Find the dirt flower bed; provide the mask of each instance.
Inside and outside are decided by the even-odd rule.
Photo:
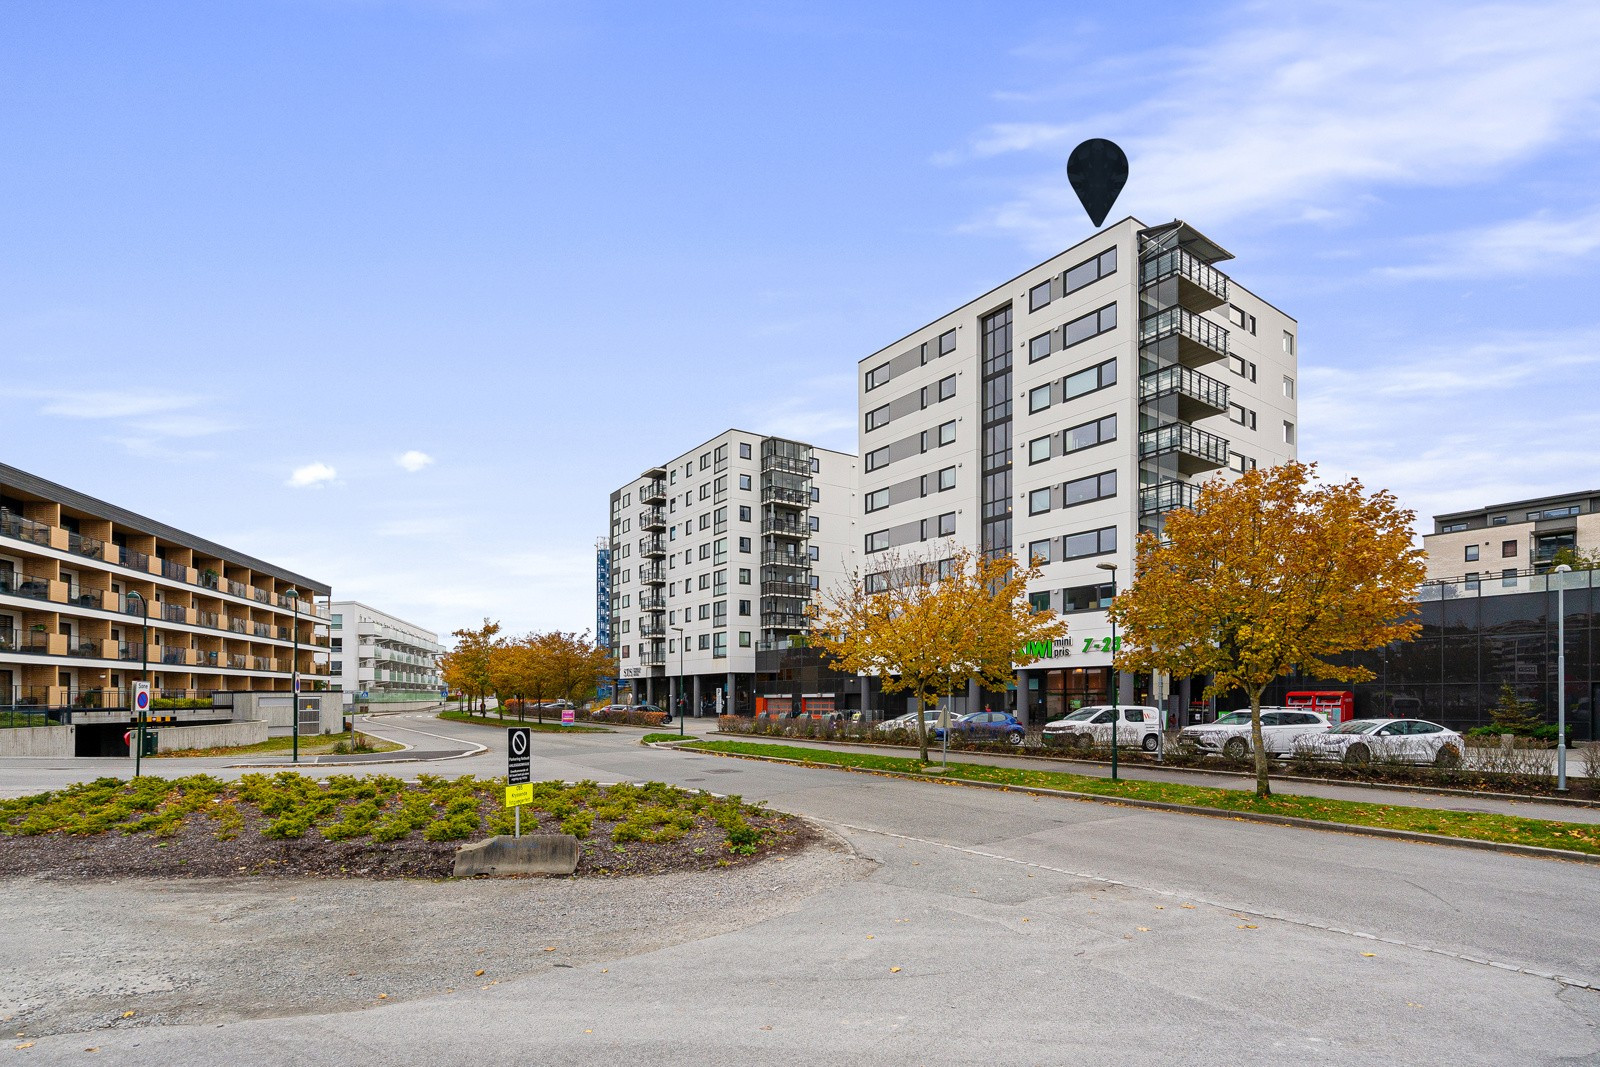
[[[304,875],[365,878],[448,877],[461,843],[512,831],[513,813],[503,807],[503,781],[422,775],[416,784],[386,775],[342,775],[319,780],[286,771],[273,775],[249,774],[232,783],[203,775],[172,779],[145,776],[130,782],[105,778],[52,792],[0,801],[0,876],[39,874],[62,877]],[[533,804],[521,808],[523,833],[571,833],[580,838],[578,877],[601,877],[726,867],[801,848],[815,840],[815,831],[799,819],[740,801],[657,783],[641,784],[535,783]]]

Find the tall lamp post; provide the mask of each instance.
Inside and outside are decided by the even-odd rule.
[[[149,625],[148,602],[138,591],[131,590],[125,595],[128,601],[138,600],[143,621],[143,628],[141,648],[141,681],[149,683],[148,653],[149,637]],[[139,777],[141,773],[142,750],[144,746],[145,715],[141,712],[137,717],[135,729],[135,753],[136,765],[135,776]]]
[[[680,655],[680,665],[678,695],[678,718],[680,726],[680,737],[685,735],[684,678],[684,662],[685,640],[683,627],[673,626],[669,627],[678,634],[678,643]]]
[[[292,587],[283,594],[289,600],[292,617],[293,658],[291,664],[291,708],[292,730],[292,763],[298,763],[298,722],[299,718],[298,695],[299,690],[298,669],[298,604],[299,596],[297,590]]]
[[[1566,759],[1567,753],[1565,698],[1565,625],[1564,600],[1565,578],[1557,581],[1558,603],[1558,676],[1557,695],[1558,717],[1557,772],[1557,790],[1563,792],[1567,791]],[[1554,567],[1555,575],[1564,575],[1571,572],[1571,567],[1565,563]]]
[[[1119,778],[1118,756],[1119,724],[1120,715],[1118,685],[1119,677],[1115,661],[1117,645],[1117,634],[1115,617],[1111,617],[1111,646],[1112,650],[1111,677],[1111,687],[1113,719],[1112,727],[1111,777],[1114,781]],[[1117,594],[1117,585],[1116,580],[1117,564],[1110,562],[1097,563],[1097,568],[1110,572],[1113,602]]]

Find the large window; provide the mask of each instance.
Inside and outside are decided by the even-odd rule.
[[[1051,562],[1052,539],[1042,539],[1030,542],[1028,548],[1028,555],[1030,562],[1038,564],[1046,564]]]
[[[954,351],[956,344],[956,330],[952,329],[939,336],[938,342],[938,350],[941,357]]]
[[[1033,363],[1048,357],[1051,351],[1052,334],[1048,332],[1031,338],[1029,342],[1029,362]]]
[[[1110,606],[1112,598],[1113,588],[1110,583],[1072,587],[1063,591],[1063,612],[1095,610]]]
[[[890,450],[888,446],[883,447],[866,453],[865,460],[865,470],[870,472],[888,465],[890,458]]]
[[[1071,293],[1086,286],[1103,277],[1115,272],[1117,268],[1117,249],[1114,247],[1065,271],[1063,277],[1063,293]]]
[[[952,444],[956,438],[956,420],[951,420],[941,424],[938,428],[938,444],[941,446]]]
[[[1068,348],[1115,328],[1117,324],[1117,306],[1113,303],[1067,323],[1064,329],[1063,347]]]
[[[1471,562],[1479,561],[1480,546],[1475,544],[1465,546],[1464,555],[1464,561]]]
[[[1103,473],[1069,481],[1064,484],[1064,506],[1068,507],[1096,500],[1115,496],[1117,492],[1117,472],[1113,470]]]
[[[1064,380],[1064,400],[1070,400],[1109,386],[1115,384],[1117,380],[1116,360],[1110,360],[1067,376]]]
[[[1063,538],[1063,559],[1074,559],[1115,552],[1117,547],[1116,526],[1102,528],[1068,535]]]
[[[1035,515],[1047,512],[1051,509],[1052,501],[1052,490],[1049,486],[1029,492],[1029,515]]]
[[[954,489],[956,484],[956,466],[950,466],[945,468],[940,469],[938,473],[938,490],[941,492]]]
[[[890,547],[890,537],[888,529],[869,533],[865,535],[865,552],[870,553],[886,550]]]
[[[1050,434],[1030,440],[1028,448],[1030,464],[1042,462],[1051,458],[1051,446],[1052,438]]]
[[[947,537],[955,535],[956,529],[956,512],[948,512],[938,516],[938,535]]]
[[[890,363],[885,363],[868,371],[865,380],[866,391],[870,391],[890,381]]]
[[[1037,311],[1051,303],[1051,284],[1048,280],[1032,287],[1029,291],[1029,312]]]
[[[956,374],[951,374],[940,380],[938,384],[938,398],[940,402],[953,398],[956,393]]]
[[[886,488],[865,494],[865,511],[869,513],[884,509],[890,505],[890,491]]]
[[[1048,409],[1051,405],[1052,385],[1046,384],[1032,389],[1029,393],[1029,413],[1037,413]]]
[[[1068,429],[1064,433],[1063,453],[1069,453],[1091,447],[1117,439],[1117,416],[1113,414]]]
[[[887,424],[890,420],[890,406],[886,404],[866,413],[866,430],[870,431]]]

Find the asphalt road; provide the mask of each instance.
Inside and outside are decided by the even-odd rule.
[[[487,989],[389,1003],[354,1012],[39,1038],[27,1054],[49,1062],[83,1062],[85,1047],[116,1063],[619,1064],[883,1063],[1506,1064],[1600,1063],[1600,993],[1562,983],[1557,976],[1600,986],[1600,934],[1593,919],[1600,873],[1592,866],[783,765],[640,747],[632,733],[534,736],[535,777],[660,780],[740,794],[821,821],[877,866],[870,875],[819,892],[794,911],[713,936],[613,960],[541,972]],[[443,722],[392,724],[449,738],[491,740],[488,752],[418,769],[497,773],[504,767],[498,732]],[[670,923],[671,906],[640,883],[640,904]]]

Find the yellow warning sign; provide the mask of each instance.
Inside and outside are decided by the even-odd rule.
[[[533,787],[531,783],[526,784],[507,786],[505,792],[505,807],[510,808],[531,804],[533,797]]]

